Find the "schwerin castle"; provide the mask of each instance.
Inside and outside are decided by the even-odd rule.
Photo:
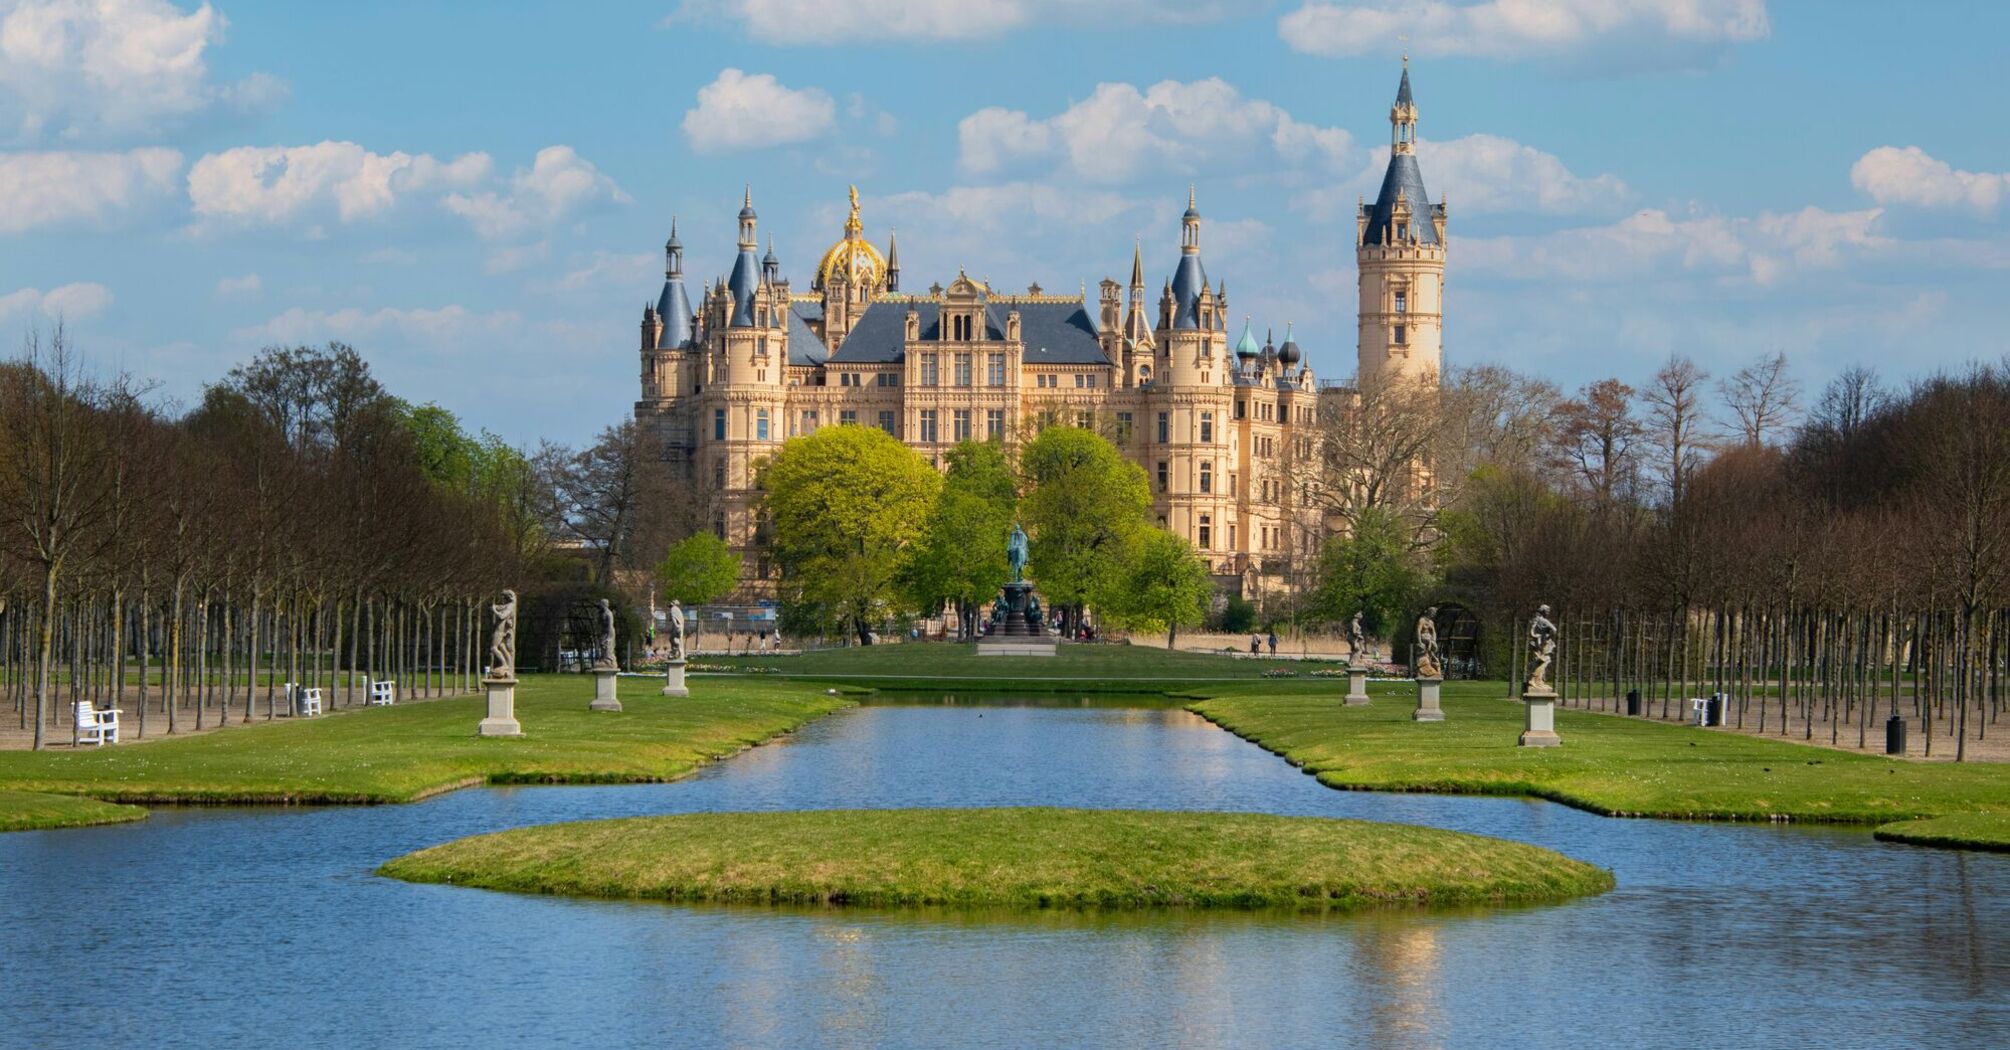
[[[866,238],[854,189],[843,236],[822,255],[807,293],[795,291],[771,249],[760,257],[751,192],[738,215],[738,253],[729,276],[703,288],[694,311],[684,285],[683,248],[673,223],[661,296],[642,315],[637,420],[659,444],[667,468],[714,493],[712,528],[744,554],[749,594],[772,595],[772,570],[760,541],[755,470],[789,438],[832,425],[878,426],[939,465],[955,443],[969,439],[1016,442],[1054,422],[1095,428],[1146,472],[1159,525],[1191,540],[1226,586],[1248,595],[1293,587],[1328,526],[1294,479],[1319,469],[1318,423],[1322,390],[1289,329],[1275,346],[1245,321],[1233,343],[1225,285],[1211,282],[1202,259],[1202,219],[1190,193],[1176,263],[1151,304],[1141,250],[1135,250],[1127,286],[1104,278],[1098,296],[1003,292],[962,274],[917,293],[903,291],[896,241],[890,235],[884,253]],[[1415,155],[1416,112],[1405,67],[1392,112],[1392,154],[1376,200],[1357,210],[1358,377],[1435,377],[1440,367],[1447,211],[1429,202]],[[1326,397],[1346,397],[1348,390],[1328,386]]]

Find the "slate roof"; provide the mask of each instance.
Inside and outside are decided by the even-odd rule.
[[[734,306],[728,323],[730,327],[751,327],[754,323],[752,306],[755,293],[760,280],[759,269],[753,250],[749,247],[739,252],[727,284]]]
[[[1019,311],[1026,364],[1109,365],[1098,341],[1096,324],[1082,302],[1067,301],[1055,303],[991,303],[986,308],[985,339],[1003,341],[1006,316],[1013,308]],[[890,301],[871,304],[830,361],[837,363],[894,363],[902,360],[908,302]],[[912,304],[918,316],[921,340],[927,341],[941,338],[941,303],[917,302]]]
[[[815,366],[823,364],[830,356],[827,348],[807,322],[812,319],[821,321],[822,309],[821,303],[799,303],[790,305],[788,329],[789,366]]]
[[[1430,220],[1428,198],[1415,155],[1404,153],[1392,154],[1377,200],[1371,207],[1369,220],[1362,233],[1362,244],[1381,245],[1391,226],[1398,192],[1403,195],[1411,213],[1411,233],[1419,243],[1435,245],[1438,241],[1435,226]]]
[[[1197,310],[1198,301],[1207,284],[1207,277],[1198,253],[1183,253],[1178,264],[1172,281],[1175,311],[1173,327],[1179,329],[1192,329],[1200,326]]]
[[[666,279],[657,304],[657,311],[664,325],[659,342],[660,348],[678,348],[688,345],[696,334],[693,313],[680,276]]]

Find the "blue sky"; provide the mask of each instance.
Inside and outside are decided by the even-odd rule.
[[[1400,53],[1410,51],[1428,189],[1451,206],[1447,361],[1508,363],[1572,388],[1608,374],[1635,381],[1676,351],[1721,374],[1780,350],[1809,387],[1858,362],[1898,379],[2010,351],[2010,134],[2001,41],[2010,37],[2010,5],[1732,0],[667,0],[586,4],[132,0],[0,0],[0,331],[12,337],[61,314],[94,364],[149,375],[182,400],[266,343],[342,340],[356,344],[398,394],[436,402],[516,442],[579,441],[626,413],[636,393],[636,324],[661,282],[661,243],[677,215],[697,280],[727,270],[743,184],[798,286],[842,226],[846,184],[858,184],[870,237],[899,227],[905,285],[918,289],[964,268],[1001,286],[1067,289],[1125,273],[1137,239],[1154,287],[1172,268],[1187,185],[1198,186],[1208,270],[1259,328],[1292,322],[1321,376],[1344,377],[1353,361],[1353,201],[1378,181]]]

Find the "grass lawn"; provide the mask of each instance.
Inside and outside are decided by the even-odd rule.
[[[1359,821],[1244,814],[1022,808],[881,810],[695,814],[549,825],[467,838],[407,855],[382,866],[380,874],[410,880],[525,892],[695,902],[1111,908],[1210,907],[1340,910],[1387,903],[1460,904],[1549,901],[1605,891],[1614,885],[1610,873],[1538,847],[1444,830]]]
[[[1876,830],[1875,835],[1880,840],[1917,845],[1951,848],[2010,852],[2010,811],[1968,813],[1885,825]]]
[[[922,642],[822,650],[796,655],[710,656],[694,658],[693,664],[769,669],[786,676],[909,689],[989,682],[1036,691],[1150,691],[1224,680],[1262,680],[1266,670],[1294,670],[1302,682],[1316,669],[1342,667],[1339,662],[1255,659],[1112,644],[1063,644],[1053,658],[979,657],[975,643]]]
[[[1854,754],[1736,734],[1558,709],[1561,748],[1533,749],[1513,746],[1524,719],[1520,704],[1504,701],[1501,683],[1458,683],[1444,686],[1445,723],[1413,723],[1414,685],[1373,686],[1373,705],[1348,709],[1329,696],[1271,695],[1240,687],[1190,705],[1194,711],[1286,758],[1335,788],[1537,796],[1607,815],[1733,820],[1781,820],[1874,824],[1967,813],[1975,823],[2010,827],[2010,765],[1914,762]]]
[[[442,790],[484,783],[533,782],[572,783],[665,781],[686,775],[702,764],[788,731],[850,703],[795,684],[755,679],[712,679],[688,699],[662,698],[659,679],[620,678],[621,713],[588,712],[593,680],[584,676],[531,676],[518,685],[516,712],[527,736],[520,739],[478,739],[474,729],[484,713],[485,699],[472,697],[346,711],[312,719],[255,724],[182,739],[87,749],[0,752],[0,789],[79,795],[112,802],[205,803],[353,803],[410,801]],[[15,807],[0,793],[0,827]]]
[[[135,821],[146,818],[146,809],[137,806],[122,805],[69,795],[0,789],[0,832],[74,827]]]

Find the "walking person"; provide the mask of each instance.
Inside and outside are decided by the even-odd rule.
[[[1269,653],[1272,657],[1276,657],[1278,646],[1278,637],[1274,629],[1269,632],[1268,639],[1268,643]]]
[[[1261,641],[1258,635],[1252,634],[1250,641],[1250,655],[1261,655]]]

